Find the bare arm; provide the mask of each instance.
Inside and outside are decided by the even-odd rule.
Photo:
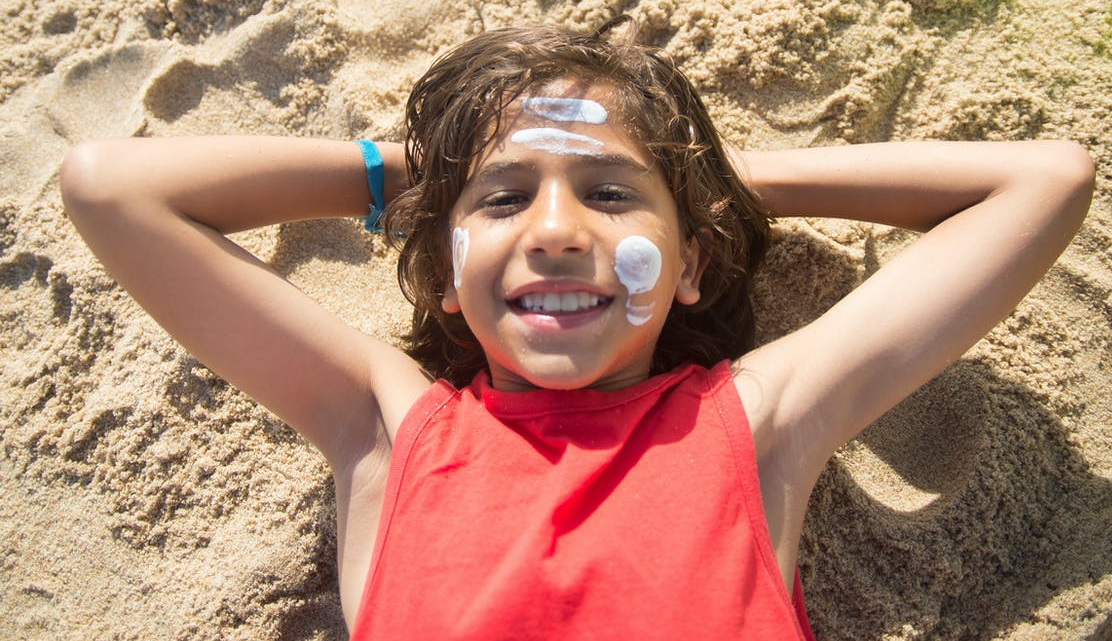
[[[333,462],[372,447],[377,426],[395,427],[413,399],[427,383],[416,364],[402,353],[342,323],[240,247],[223,237],[223,233],[284,221],[327,216],[364,214],[370,198],[358,146],[348,142],[252,137],[106,140],[79,146],[66,155],[61,181],[67,211],[82,236],[111,273],[160,324],[202,362],[275,412],[313,442]],[[405,177],[399,175],[401,151],[397,145],[380,146],[387,165],[387,194],[396,193]]]
[[[887,143],[777,151],[753,151],[729,150],[737,168],[775,217],[801,216],[843,218],[884,224],[924,232],[953,215],[991,197],[996,191],[1013,186],[1018,174],[1031,171],[1036,181],[1056,181],[1056,161],[1073,159],[1088,162],[1079,146],[1057,141],[992,143],[948,142],[931,141]]]
[[[742,169],[763,201],[778,216],[805,215],[849,218],[929,231],[816,321],[797,332],[742,359],[743,368],[753,371],[776,370],[775,402],[767,405],[773,429],[823,428],[808,436],[815,450],[808,459],[816,475],[833,451],[898,401],[933,377],[999,322],[1038,281],[1069,242],[1087,213],[1093,186],[1093,164],[1082,148],[1072,143],[1047,141],[998,143],[911,142],[740,154]],[[772,361],[792,364],[777,367]]]
[[[830,456],[863,428],[954,361],[1014,308],[1065,248],[1087,213],[1093,187],[1093,164],[1081,146],[1063,142],[991,143],[926,142],[867,145],[779,152],[734,152],[736,165],[775,216],[803,215],[848,218],[928,231],[812,324],[743,356],[735,365],[735,381],[753,428],[767,521],[785,583],[790,583],[809,492]]]

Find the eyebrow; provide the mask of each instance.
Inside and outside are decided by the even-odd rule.
[[[650,167],[645,165],[631,157],[623,154],[592,154],[581,156],[583,163],[600,167],[612,167],[627,168],[639,172],[647,173],[651,171]]]
[[[601,168],[610,167],[625,168],[640,173],[649,173],[652,169],[629,156],[622,154],[593,154],[575,155],[575,163]],[[469,183],[476,183],[515,173],[536,171],[536,164],[520,161],[504,161],[487,164],[468,180]]]
[[[531,172],[536,170],[535,164],[518,161],[503,161],[501,162],[495,162],[485,165],[476,173],[467,180],[468,183],[474,183],[499,177],[508,174],[524,172]]]

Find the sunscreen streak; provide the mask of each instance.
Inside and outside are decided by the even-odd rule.
[[[456,226],[452,233],[452,251],[453,281],[454,287],[458,290],[461,286],[461,278],[469,248],[469,231]]]
[[[554,128],[532,128],[514,132],[509,140],[514,143],[523,144],[531,149],[549,152],[558,155],[598,155],[603,142],[588,136],[568,132]]]
[[[655,303],[644,305],[634,305],[632,300],[635,295],[649,292],[655,287],[661,271],[662,257],[660,250],[654,243],[644,236],[634,235],[621,240],[615,250],[615,271],[621,284],[627,289],[628,295],[626,303],[627,320],[636,327],[650,320]]]
[[[523,107],[526,112],[551,120],[561,122],[580,122],[588,124],[604,124],[608,117],[608,112],[604,107],[595,101],[582,99],[551,97],[530,97],[523,100]]]

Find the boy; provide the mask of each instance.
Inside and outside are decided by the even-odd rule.
[[[359,148],[349,143],[251,138],[106,141],[80,147],[68,156],[61,175],[67,210],[90,246],[125,288],[198,358],[287,421],[323,452],[335,476],[342,602],[354,638],[809,638],[794,568],[809,489],[834,450],[952,361],[1010,311],[1066,246],[1087,211],[1094,171],[1086,154],[1072,143],[908,143],[764,153],[724,150],[691,86],[665,58],[633,43],[538,28],[486,33],[438,62],[417,85],[407,108],[407,145],[381,145],[384,202],[387,237],[404,244],[398,270],[416,315],[407,353],[350,329],[221,235],[262,224],[359,212],[369,200]],[[766,243],[766,210],[774,216],[836,216],[930,231],[820,318],[792,334],[753,350],[747,283]],[[373,454],[384,436],[394,447],[380,520]],[[739,183],[735,165],[760,200]]]

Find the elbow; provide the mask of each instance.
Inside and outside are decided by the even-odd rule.
[[[1091,194],[1094,188],[1095,174],[1095,165],[1087,149],[1079,143],[1071,141],[1061,141],[1052,144],[1055,144],[1050,163],[1056,168],[1055,172],[1066,182],[1075,186],[1077,190]]]
[[[1075,230],[1079,229],[1088,213],[1090,208],[1095,188],[1095,164],[1091,156],[1083,146],[1077,143],[1071,142],[1066,144],[1065,156],[1063,164],[1067,167],[1067,172],[1069,183],[1072,187],[1072,199],[1075,211],[1073,219]]]
[[[1070,141],[1056,141],[1047,144],[1048,148],[1044,157],[1046,176],[1058,186],[1064,198],[1063,214],[1074,226],[1075,230],[1080,227],[1089,210],[1095,186],[1095,164],[1086,148],[1078,143]]]
[[[113,186],[110,174],[111,150],[111,141],[94,141],[79,144],[68,151],[62,161],[59,178],[61,195],[66,213],[72,218],[79,217],[102,209],[119,197],[118,189]]]
[[[1062,140],[1026,142],[1026,153],[1016,156],[1011,166],[1010,187],[1026,193],[1025,197],[1043,205],[1037,209],[1048,215],[1047,222],[1062,234],[1071,237],[1079,230],[1088,212],[1093,194],[1095,181],[1095,165],[1086,148],[1075,142]]]

